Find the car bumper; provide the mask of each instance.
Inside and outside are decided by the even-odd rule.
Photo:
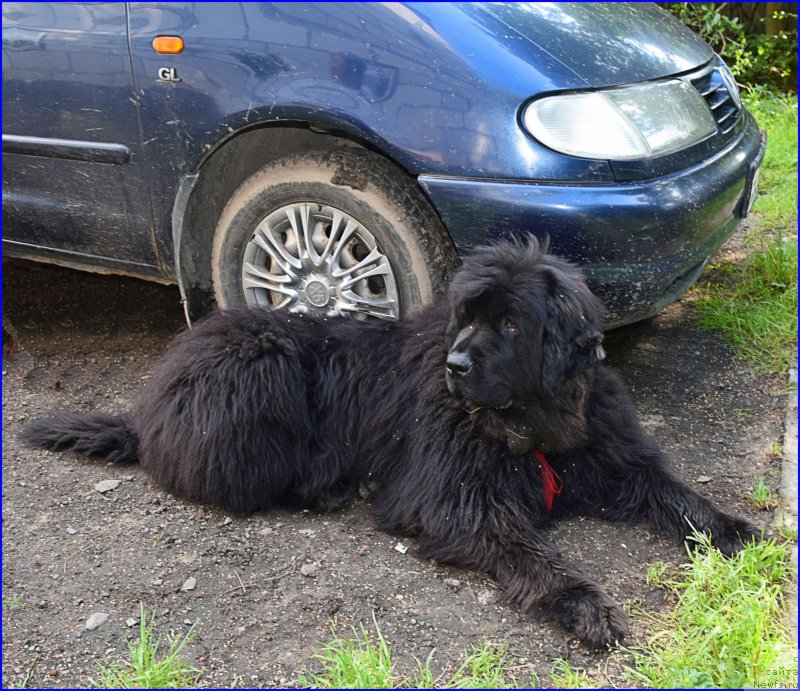
[[[460,252],[498,237],[532,232],[540,237],[550,235],[552,251],[581,265],[593,290],[606,306],[606,326],[615,327],[651,316],[678,298],[701,274],[712,253],[725,241],[748,211],[752,182],[764,151],[765,137],[749,114],[745,112],[746,124],[739,137],[714,157],[677,173],[649,180],[606,184],[549,183],[485,180],[420,176],[419,182],[441,216]]]

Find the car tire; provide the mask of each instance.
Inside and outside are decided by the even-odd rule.
[[[223,310],[242,305],[276,307],[323,316],[347,315],[361,320],[373,318],[394,320],[409,315],[445,289],[450,274],[458,263],[457,253],[442,223],[413,180],[398,167],[378,155],[353,147],[297,154],[269,164],[247,179],[232,195],[217,222],[212,251],[212,279],[217,303]]]

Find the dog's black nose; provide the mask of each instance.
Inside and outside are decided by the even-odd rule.
[[[471,358],[468,354],[461,352],[450,352],[447,357],[446,366],[448,372],[451,376],[458,377],[462,377],[468,374],[473,369],[473,362]]]

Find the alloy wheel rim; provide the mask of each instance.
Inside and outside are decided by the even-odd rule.
[[[241,275],[245,301],[249,306],[265,306],[324,317],[347,316],[361,320],[375,319],[396,320],[400,317],[396,278],[387,257],[369,230],[355,218],[335,207],[309,202],[287,204],[273,211],[258,223],[245,247]]]

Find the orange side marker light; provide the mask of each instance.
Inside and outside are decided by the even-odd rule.
[[[153,39],[152,44],[154,50],[160,54],[180,54],[184,49],[184,42],[182,37],[178,36],[158,36]]]

